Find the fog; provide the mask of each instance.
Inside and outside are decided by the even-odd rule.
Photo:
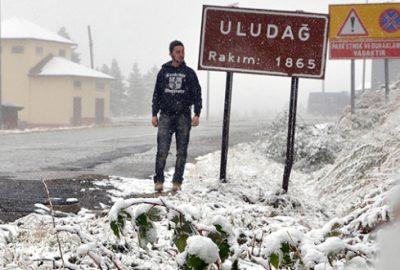
[[[144,73],[155,65],[159,67],[169,59],[168,50],[168,45],[171,40],[178,39],[185,44],[187,64],[197,70],[198,61],[202,6],[206,4],[223,6],[236,3],[236,1],[217,0],[213,1],[197,0],[68,0],[3,0],[1,13],[2,21],[16,16],[30,21],[54,32],[65,26],[72,39],[78,44],[77,50],[81,56],[81,63],[90,66],[87,26],[91,26],[94,45],[94,57],[95,67],[100,67],[104,64],[110,64],[113,58],[117,60],[126,79],[134,62],[138,63],[140,70]],[[235,73],[233,80],[232,114],[241,116],[250,115],[256,113],[260,116],[285,110],[288,106],[290,90],[290,78],[243,74]],[[292,10],[302,10],[307,12],[328,13],[329,4],[361,3],[366,1],[344,0],[337,1],[331,0],[289,0],[285,1],[265,0],[247,0],[238,2],[239,7],[266,9]],[[325,91],[350,91],[350,60],[332,61],[328,60],[326,70]],[[210,89],[210,112],[215,117],[222,117],[225,87],[225,72],[211,72]],[[321,91],[324,83],[320,80],[300,79],[299,86],[299,108],[307,106],[308,94],[312,91]],[[197,71],[203,90],[203,109],[206,104],[206,71]],[[361,61],[356,62],[356,85],[361,85],[362,71]],[[371,68],[367,64],[367,80],[370,76],[368,72]]]

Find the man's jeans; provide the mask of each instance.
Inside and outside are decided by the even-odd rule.
[[[164,171],[168,154],[170,148],[172,136],[175,132],[177,154],[176,158],[175,171],[173,178],[173,182],[182,183],[187,155],[191,126],[191,118],[190,114],[169,115],[161,114],[159,118],[158,126],[157,147],[156,163],[155,168],[156,174],[154,177],[154,182],[164,182]]]

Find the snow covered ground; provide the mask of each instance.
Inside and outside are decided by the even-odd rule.
[[[178,263],[184,260],[172,242],[171,222],[166,216],[154,223],[157,234],[151,229],[154,244],[148,244],[146,250],[139,246],[138,236],[140,232],[135,231],[135,221],[128,221],[121,239],[116,238],[110,226],[110,219],[117,216],[121,206],[139,202],[163,204],[184,214],[187,219],[204,233],[215,230],[215,220],[222,220],[230,234],[231,254],[222,265],[221,269],[230,269],[235,260],[239,258],[239,269],[253,270],[274,268],[273,264],[280,263],[280,269],[375,269],[378,252],[377,237],[393,217],[393,205],[388,199],[400,180],[400,96],[393,92],[390,103],[385,105],[384,96],[381,92],[368,92],[357,102],[357,115],[352,115],[346,110],[335,123],[306,126],[299,123],[296,133],[296,163],[292,172],[288,194],[282,194],[281,190],[286,137],[285,117],[279,118],[261,133],[257,142],[237,145],[229,149],[228,172],[228,183],[223,184],[218,180],[220,153],[216,152],[197,158],[196,164],[187,164],[183,190],[175,195],[167,195],[161,198],[122,200],[136,193],[152,193],[153,185],[150,179],[129,179],[116,176],[96,183],[114,187],[109,194],[117,202],[109,216],[109,208],[105,206],[104,215],[85,210],[76,215],[56,219],[65,265],[71,269],[100,269],[95,262],[101,262],[113,269],[116,263],[121,269],[178,269]],[[51,217],[42,213],[32,214],[13,223],[0,225],[0,269],[51,269],[62,264]],[[213,246],[206,241],[197,248],[193,243],[203,243],[203,238],[193,238],[190,245],[183,254],[204,248],[202,256],[211,259]],[[137,217],[143,212],[143,204],[136,204],[125,211]],[[173,171],[167,173],[166,190],[171,188],[170,179]]]

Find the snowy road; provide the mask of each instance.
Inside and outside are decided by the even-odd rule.
[[[102,179],[109,175],[149,179],[153,172],[156,144],[156,129],[145,123],[139,123],[135,125],[104,128],[89,128],[20,133],[0,133],[0,220],[11,221],[34,211],[34,203],[47,203],[46,191],[40,181],[41,177],[46,180],[53,179],[57,180],[47,181],[51,196],[55,198],[78,198],[82,207],[94,209],[99,207],[99,202],[106,204],[110,203],[104,187],[93,187],[91,179]],[[193,162],[196,157],[215,151],[220,150],[222,127],[221,123],[204,123],[199,127],[192,130],[188,161]],[[255,139],[252,135],[263,127],[260,123],[238,122],[231,123],[230,144],[235,144]],[[174,141],[167,166],[172,167],[175,160]],[[81,192],[87,189],[91,192]]]
[[[75,129],[24,133],[0,133],[0,179],[30,180],[49,179],[71,178],[79,175],[90,174],[116,175],[127,177],[148,178],[153,172],[156,142],[156,129],[145,123],[138,123],[137,125],[116,127]],[[220,149],[222,128],[222,124],[218,122],[204,123],[199,127],[192,130],[189,151],[189,162],[193,161],[195,157]],[[240,122],[231,122],[230,143],[235,144],[252,139],[252,134],[261,127],[258,123]],[[174,140],[171,149],[171,153],[167,167],[174,166]]]

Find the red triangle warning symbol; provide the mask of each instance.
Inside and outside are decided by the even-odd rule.
[[[346,18],[339,31],[337,34],[338,37],[347,36],[355,36],[353,37],[360,36],[368,36],[368,32],[357,13],[355,9],[351,9],[351,10]]]

